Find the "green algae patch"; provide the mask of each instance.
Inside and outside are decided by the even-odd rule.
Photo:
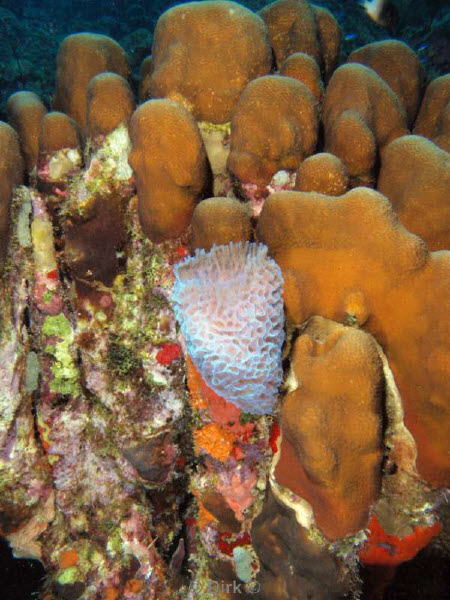
[[[45,346],[44,351],[53,357],[54,361],[51,367],[53,378],[50,384],[51,391],[57,393],[65,395],[77,395],[80,391],[78,380],[78,373],[71,350],[71,346],[74,339],[74,333],[70,323],[63,313],[59,313],[61,314],[48,316],[44,321],[42,328],[42,333],[44,337],[58,337],[62,341],[51,344]]]

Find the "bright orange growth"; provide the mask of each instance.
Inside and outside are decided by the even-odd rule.
[[[304,158],[312,153],[316,147],[318,130],[318,116],[316,100],[306,86],[291,77],[272,75],[258,78],[249,83],[240,97],[231,121],[231,135],[230,152],[227,163],[228,168],[240,182],[256,184],[262,190],[269,184],[274,174],[281,169],[297,169]]]
[[[207,510],[201,501],[195,493],[197,499],[198,511],[197,522],[196,520],[197,525],[201,530],[205,528],[208,524],[217,520],[212,513]]]
[[[224,428],[214,423],[209,423],[200,429],[194,430],[194,439],[196,450],[199,453],[203,451],[220,461],[226,461],[232,451],[235,440],[235,435]]]
[[[135,174],[138,197],[138,209],[141,225],[146,235],[154,242],[158,242],[179,237],[189,226],[196,203],[201,197],[207,182],[207,160],[200,132],[196,123],[190,113],[179,104],[168,100],[150,100],[141,105],[133,114],[130,125],[132,149],[128,160]]]
[[[103,592],[103,600],[117,600],[119,596],[119,592],[116,588],[108,587],[110,588],[106,588]]]
[[[134,103],[133,94],[128,83],[124,78],[117,74],[108,72],[97,75],[90,80],[87,90],[87,114],[86,118],[87,133],[91,138],[100,135],[107,135],[122,123],[128,124],[134,109]]]
[[[354,185],[373,183],[374,170],[378,152],[382,153],[387,144],[397,138],[408,133],[405,112],[397,96],[387,84],[370,68],[360,64],[351,63],[339,67],[333,74],[327,87],[322,110],[322,115],[325,132],[325,150],[339,157],[345,165]]]
[[[14,94],[9,97],[7,103],[8,120],[18,133],[27,171],[31,171],[36,165],[38,155],[39,137],[39,133],[42,120],[48,111],[39,97],[34,92],[21,91]]]
[[[64,112],[79,123],[84,132],[86,124],[87,90],[91,78],[100,73],[107,72],[117,73],[126,79],[129,71],[125,52],[117,42],[105,35],[89,33],[79,33],[65,37],[58,50],[57,63],[56,85],[52,104],[54,109]]]
[[[63,551],[60,556],[59,561],[60,568],[63,569],[76,565],[78,562],[78,552],[74,549],[68,549],[70,550]]]
[[[124,587],[124,593],[135,594],[136,594],[143,588],[144,582],[143,580],[139,579],[131,579],[126,582],[126,583]]]
[[[396,537],[385,532],[380,523],[376,514],[373,514],[369,523],[368,528],[370,532],[367,540],[361,549],[359,557],[362,564],[371,565],[396,566],[402,563],[410,560],[416,556],[418,552],[427,546],[431,539],[439,534],[442,528],[441,523],[437,522],[430,526],[415,526],[413,533],[402,538]]]
[[[283,434],[280,457],[275,474],[276,480],[310,502],[318,526],[327,538],[332,539],[343,537],[364,527],[368,519],[370,508],[379,495],[381,483],[381,464],[383,452],[382,409],[383,371],[375,344],[370,336],[359,330],[343,326],[319,317],[311,319],[304,333],[296,340],[291,365],[294,380],[301,383],[287,395],[282,406],[281,427]]]
[[[152,48],[152,71],[148,88],[143,92],[155,98],[164,97],[179,101],[190,110],[197,120],[219,123],[224,123],[230,120],[234,107],[245,85],[251,80],[270,71],[271,65],[271,53],[266,26],[261,18],[240,4],[223,0],[191,2],[173,7],[161,15],[156,25]]]
[[[326,196],[314,193],[282,192],[272,194],[265,202],[258,224],[258,239],[268,245],[270,253],[281,267],[285,278],[285,297],[289,317],[298,324],[315,315],[320,315],[342,323],[356,323],[374,336],[384,349],[401,395],[405,413],[405,424],[414,436],[418,449],[417,467],[421,476],[436,487],[450,484],[450,378],[450,253],[445,251],[429,253],[423,242],[404,228],[396,217],[389,202],[380,194],[367,188],[357,188],[339,197]]]

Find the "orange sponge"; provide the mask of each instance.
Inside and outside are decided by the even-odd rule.
[[[230,120],[234,106],[246,84],[251,80],[270,71],[272,59],[267,30],[262,19],[240,4],[224,0],[209,0],[200,2],[191,2],[178,5],[168,10],[159,18],[155,29],[152,50],[152,70],[148,92],[154,97],[165,97],[179,101],[190,110],[196,119],[216,123],[224,123]]]
[[[41,122],[47,112],[47,110],[39,97],[33,92],[22,91],[15,93],[9,97],[7,104],[8,120],[18,133],[27,171],[31,171],[36,166],[38,154],[39,137],[39,133]]]
[[[343,323],[357,324],[373,335],[384,349],[401,395],[405,413],[405,423],[415,438],[418,450],[417,466],[422,477],[433,485],[444,486],[450,484],[450,381],[448,374],[450,367],[450,253],[444,251],[429,253],[424,243],[402,226],[385,196],[367,188],[357,188],[341,196],[333,197],[314,193],[282,192],[273,194],[266,200],[258,223],[257,234],[282,269],[285,280],[285,298],[289,317],[299,324],[315,314]]]
[[[354,62],[366,65],[374,70],[392,89],[396,93],[406,112],[408,124],[412,124],[417,114],[424,82],[424,70],[416,53],[406,43],[396,40],[385,40],[368,44],[352,52],[348,58],[348,62]]]
[[[367,523],[370,509],[379,495],[381,484],[381,465],[383,454],[383,397],[384,383],[382,363],[375,344],[371,336],[357,329],[346,327],[320,317],[315,317],[309,321],[303,334],[296,339],[291,362],[292,374],[288,377],[292,387],[283,404],[281,414],[281,427],[283,434],[280,457],[275,472],[276,481],[311,503],[318,528],[330,539],[339,538],[362,529]]]
[[[208,183],[208,168],[206,156],[200,132],[196,123],[190,113],[178,103],[168,100],[150,100],[141,105],[133,114],[130,125],[130,131],[132,146],[129,161],[135,175],[139,202],[138,208],[141,225],[147,236],[153,241],[158,242],[179,237],[189,226],[196,203],[201,197]]]
[[[253,183],[263,190],[267,186],[275,173],[282,169],[297,169],[302,159],[314,152],[317,141],[318,127],[318,116],[317,103],[307,87],[294,78],[274,75],[257,78],[249,83],[240,97],[231,121],[231,135],[230,152],[226,166],[241,183]]]
[[[387,146],[383,156],[378,182],[378,190],[387,196],[400,219],[408,230],[420,236],[426,243],[430,250],[450,249],[450,204],[449,200],[450,180],[450,154],[422,136],[411,135],[399,138]]]
[[[344,65],[337,69],[331,78],[326,91],[323,106],[323,120],[325,131],[325,149],[340,158],[346,166],[353,185],[372,184],[374,180],[374,170],[378,152],[382,152],[385,146],[391,141],[402,135],[408,133],[405,112],[395,93],[373,70],[363,65],[353,63]]]
[[[87,89],[90,79],[96,75],[107,71],[116,73],[127,79],[128,74],[128,66],[125,52],[117,42],[107,36],[90,33],[80,33],[68,36],[62,42],[58,51],[57,63],[56,86],[52,104],[54,109],[64,112],[76,121],[85,131],[87,100]]]
[[[16,131],[9,125],[0,120],[0,154],[1,158],[0,163],[0,268],[2,264],[8,241],[8,237],[10,214],[10,208],[11,198],[14,187],[22,183],[24,172],[24,165],[19,145],[19,141]]]
[[[93,137],[100,135],[106,135],[111,132],[122,123],[128,123],[134,109],[134,101],[132,92],[130,87],[126,80],[116,73],[106,72],[95,76],[90,80],[87,90],[87,107],[86,124],[88,136]]]

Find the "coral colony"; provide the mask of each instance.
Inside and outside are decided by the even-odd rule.
[[[55,90],[50,112],[35,93],[20,91],[8,98],[8,123],[0,123],[0,530],[16,557],[38,558],[47,570],[40,596],[45,600],[286,599],[380,598],[403,562],[450,553],[448,495],[450,480],[450,206],[447,199],[450,186],[450,74],[428,82],[417,55],[401,41],[388,40],[361,47],[338,66],[341,31],[331,12],[304,0],[278,0],[256,13],[232,2],[207,0],[174,6],[158,18],[151,55],[142,65],[138,108],[129,85],[127,57],[117,42],[103,35],[80,33],[63,39],[58,53]]]

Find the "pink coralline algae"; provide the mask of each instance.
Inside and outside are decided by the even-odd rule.
[[[249,243],[231,243],[226,246],[216,246],[209,252],[197,250],[195,256],[175,266],[175,282],[173,294],[174,309],[189,354],[207,384],[216,392],[243,410],[255,414],[271,413],[276,400],[277,391],[282,379],[281,349],[284,338],[283,323],[282,277],[280,269],[272,259],[268,258],[266,246]]]

